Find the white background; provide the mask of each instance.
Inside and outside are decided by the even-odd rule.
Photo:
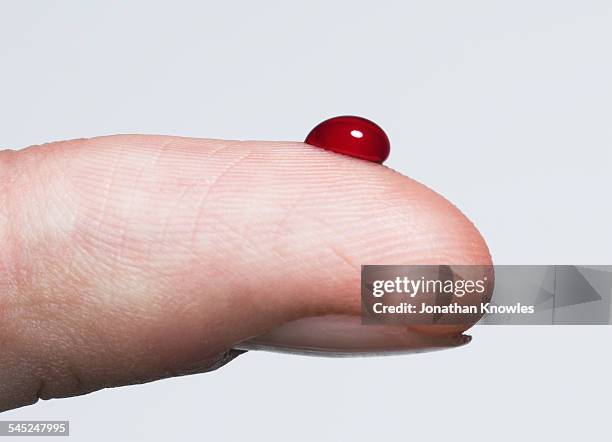
[[[612,202],[612,3],[605,1],[293,1],[217,2],[3,1],[0,10],[0,146],[10,149],[55,140],[115,133],[155,133],[218,138],[300,140],[319,120],[339,114],[359,114],[375,120],[390,134],[393,152],[387,164],[441,192],[472,218],[487,240],[497,264],[612,264]],[[612,394],[611,327],[479,327],[472,330],[475,339],[468,347],[439,353],[383,358],[329,359],[249,352],[218,372],[95,393],[84,397],[52,401],[2,414],[1,419],[70,419],[73,441],[238,440],[471,440],[610,440],[609,401]]]

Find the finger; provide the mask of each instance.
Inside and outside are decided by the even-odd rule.
[[[382,166],[342,156],[300,143],[241,142],[152,136],[114,136],[58,143],[4,154],[0,157],[2,211],[0,265],[0,341],[3,357],[0,363],[0,410],[46,398],[78,394],[108,386],[121,385],[207,369],[222,360],[233,345],[295,320],[324,315],[358,315],[360,264],[487,264],[491,261],[485,243],[470,221],[448,202],[424,186]]]

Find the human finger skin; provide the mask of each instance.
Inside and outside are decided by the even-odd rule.
[[[158,136],[123,135],[62,142],[0,153],[0,335],[0,410],[26,405],[39,400],[81,394],[106,387],[123,385],[216,368],[239,353],[229,350],[258,335],[279,346],[296,338],[294,325],[309,318],[359,315],[360,265],[365,264],[491,264],[487,246],[475,227],[457,208],[430,189],[383,166],[332,153],[303,143],[213,140]],[[466,341],[461,335],[467,325],[435,331],[402,329],[399,348],[454,346]]]

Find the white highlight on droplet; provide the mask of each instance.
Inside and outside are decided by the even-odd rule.
[[[363,137],[363,133],[361,131],[357,130],[353,130],[349,133],[354,137],[357,138],[361,138]]]

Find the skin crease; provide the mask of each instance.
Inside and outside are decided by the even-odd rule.
[[[271,333],[280,326],[299,319],[327,315],[359,315],[360,265],[365,264],[491,264],[487,245],[470,221],[449,202],[424,186],[385,167],[294,142],[227,141],[157,136],[121,135],[56,143],[0,153],[0,353],[0,411],[46,399],[81,394],[103,388],[216,369],[239,353],[228,350],[248,338]],[[460,335],[466,325],[441,328],[418,327],[406,330],[405,346],[455,346],[465,341]]]

